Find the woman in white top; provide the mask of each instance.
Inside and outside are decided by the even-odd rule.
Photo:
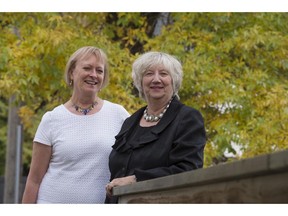
[[[72,95],[70,100],[45,113],[39,125],[33,141],[33,152],[30,170],[23,196],[22,203],[104,203],[106,193],[105,186],[109,180],[110,175],[108,167],[108,157],[115,140],[115,136],[119,131],[122,124],[129,114],[122,106],[102,99],[97,96],[98,92],[107,85],[109,76],[107,58],[105,53],[100,49],[95,47],[87,46],[79,49],[72,55],[67,63],[65,73],[66,82],[72,89]]]

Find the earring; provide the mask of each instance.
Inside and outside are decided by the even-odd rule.
[[[71,79],[69,83],[70,86],[74,85],[73,84],[73,80]]]

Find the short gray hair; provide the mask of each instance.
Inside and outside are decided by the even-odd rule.
[[[109,79],[109,72],[107,56],[103,50],[99,48],[92,46],[87,46],[83,47],[74,52],[70,57],[66,65],[65,72],[65,80],[67,85],[70,86],[70,82],[71,82],[70,76],[72,72],[75,68],[78,61],[83,59],[92,55],[95,55],[97,59],[99,59],[103,61],[104,65],[104,79],[101,88],[103,88],[108,85]]]
[[[155,66],[159,65],[163,65],[170,75],[172,79],[173,89],[173,96],[175,95],[179,100],[178,92],[181,86],[183,78],[183,73],[182,66],[179,60],[175,57],[166,53],[160,52],[148,52],[146,53],[145,53],[135,60],[132,66],[132,77],[134,86],[137,88],[140,97],[145,100],[145,96],[143,91],[142,82],[143,77],[144,73],[152,67]]]

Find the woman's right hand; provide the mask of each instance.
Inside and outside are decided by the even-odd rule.
[[[122,186],[134,183],[137,181],[135,175],[131,175],[133,176],[130,176],[118,178],[113,179],[111,182],[106,185],[106,192],[109,197],[111,197],[113,194],[113,188],[117,186]]]

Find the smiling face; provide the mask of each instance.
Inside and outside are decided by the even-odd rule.
[[[104,63],[100,60],[94,55],[91,55],[87,57],[78,61],[77,62],[74,69],[71,73],[71,77],[70,77],[73,81],[73,87],[74,93],[80,94],[89,94],[94,95],[99,92],[102,86],[104,78]]]
[[[145,73],[144,71],[142,82],[143,92],[145,96],[146,100],[157,99],[162,99],[166,101],[170,100],[173,94],[173,90],[172,79],[170,73],[161,65],[157,65],[159,66],[154,66],[149,68]]]

